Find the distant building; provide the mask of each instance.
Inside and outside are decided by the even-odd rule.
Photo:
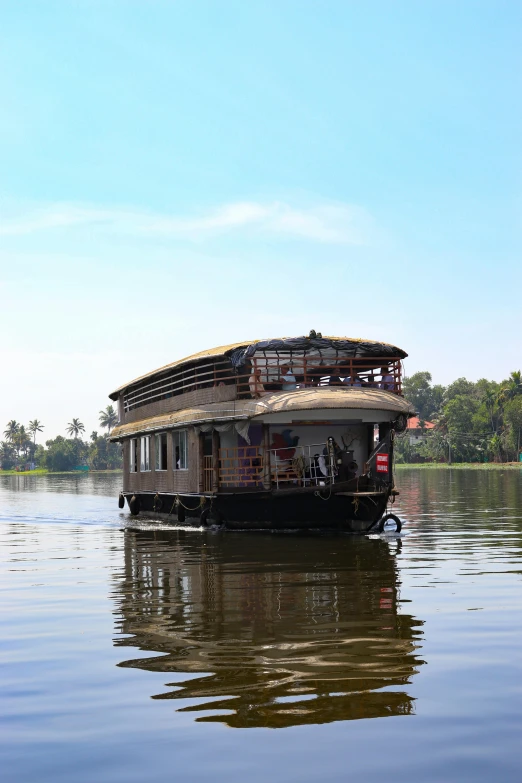
[[[434,429],[435,425],[434,423],[428,421],[424,421],[421,427],[421,420],[417,417],[413,417],[408,420],[407,429],[410,444],[413,445],[419,444],[423,442],[427,435],[428,431]]]

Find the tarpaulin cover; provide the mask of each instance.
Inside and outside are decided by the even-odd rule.
[[[374,356],[378,357],[397,356],[404,358],[407,354],[397,347],[384,343],[380,343],[350,340],[345,340],[325,338],[309,338],[304,336],[302,337],[274,339],[255,342],[246,347],[242,347],[235,350],[229,355],[233,366],[239,368],[258,351],[313,352],[319,352],[329,350],[339,351],[346,357],[369,357]]]

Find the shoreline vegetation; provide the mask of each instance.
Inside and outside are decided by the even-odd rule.
[[[82,475],[86,476],[96,474],[110,474],[123,473],[122,468],[108,469],[97,469],[64,471],[51,471],[47,469],[37,468],[33,470],[18,470],[12,469],[6,470],[0,469],[0,476],[9,475],[21,476],[32,475],[30,476],[39,475]]]
[[[99,421],[101,426],[108,431],[102,435],[94,430],[87,441],[81,438],[86,428],[79,418],[74,418],[67,424],[65,431],[69,437],[58,436],[45,442],[45,446],[36,443],[37,433],[41,433],[45,428],[41,421],[34,419],[27,427],[14,420],[9,421],[3,433],[5,440],[0,443],[0,473],[33,474],[48,472],[53,473],[73,473],[118,470],[123,468],[122,452],[121,445],[109,442],[110,432],[117,422],[117,415],[112,405],[108,405],[105,409],[99,412]]]
[[[405,378],[402,387],[403,396],[415,407],[417,419],[404,433],[398,435],[395,441],[395,463],[408,465],[457,464],[474,466],[479,463],[505,465],[518,463],[522,448],[522,373],[518,370],[511,373],[509,378],[499,382],[482,379],[472,383],[462,376],[446,387],[432,384],[432,377],[429,371],[422,371]]]
[[[434,469],[449,470],[460,470],[464,469],[471,470],[522,470],[522,462],[490,463],[453,463],[451,464],[439,462],[431,462],[427,463],[394,463],[394,471],[398,470],[409,469],[430,470]]]

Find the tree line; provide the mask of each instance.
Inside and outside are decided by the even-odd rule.
[[[45,442],[45,446],[36,443],[36,436],[44,430],[44,424],[37,419],[30,421],[27,427],[14,420],[9,421],[4,432],[4,439],[0,444],[0,467],[4,470],[16,469],[25,470],[28,464],[34,463],[38,467],[53,471],[66,471],[85,466],[97,470],[122,468],[121,447],[117,444],[110,443],[108,437],[118,418],[113,406],[109,405],[99,412],[99,421],[102,428],[106,428],[106,434],[100,436],[97,431],[93,431],[87,440],[82,439],[86,428],[79,418],[74,418],[67,424],[65,431],[69,437],[58,436]]]
[[[417,444],[410,441],[411,431],[406,431],[396,442],[396,458],[403,462],[441,461],[462,462],[501,462],[518,461],[522,446],[522,379],[520,370],[512,372],[507,380],[499,382],[482,379],[472,383],[462,376],[446,387],[432,384],[432,375],[427,371],[416,373],[403,381],[403,394],[415,407],[419,420],[419,428],[424,436]],[[434,424],[434,428],[426,429],[426,421]]]

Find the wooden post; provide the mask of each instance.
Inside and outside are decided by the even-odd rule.
[[[219,487],[219,456],[220,436],[218,431],[214,430],[212,432],[212,465],[213,469],[212,478],[212,492],[217,494]]]
[[[271,486],[271,464],[270,441],[270,429],[268,424],[263,424],[263,485],[266,490],[270,490]]]
[[[204,491],[204,433],[200,432],[198,439],[198,491],[203,494]]]

